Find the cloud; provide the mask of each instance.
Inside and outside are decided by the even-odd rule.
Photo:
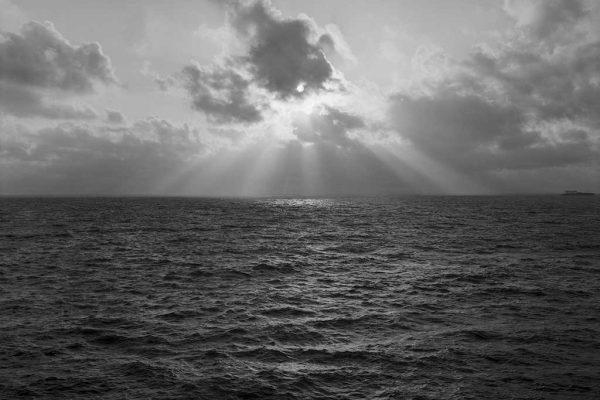
[[[503,97],[535,114],[538,119],[545,120],[571,119],[599,126],[600,118],[596,111],[596,107],[600,102],[600,42],[592,42],[574,46],[550,53],[541,53],[532,48],[522,47],[515,49],[508,49],[496,54],[477,52],[468,63],[470,79],[477,82],[480,87],[487,91]]]
[[[90,106],[69,104],[65,102],[66,98],[93,92],[95,84],[99,83],[109,85],[117,83],[110,61],[102,52],[98,43],[73,45],[68,41],[49,23],[28,22],[22,26],[19,32],[15,33],[0,31],[0,112],[21,118],[36,118],[82,120],[91,120],[97,118],[97,113]]]
[[[317,42],[317,46],[322,50],[329,60],[338,60],[342,62],[346,61],[351,64],[355,64],[358,62],[349,45],[345,39],[339,27],[334,24],[329,24],[325,26],[325,32],[321,34]]]
[[[402,138],[407,140],[415,151],[469,177],[483,179],[495,186],[501,181],[509,187],[527,190],[518,184],[518,177],[509,171],[533,171],[543,185],[550,187],[546,175],[562,171],[577,171],[581,168],[600,169],[600,116],[597,111],[600,100],[600,42],[586,29],[588,15],[583,3],[578,1],[552,1],[526,2],[508,1],[505,6],[518,20],[517,34],[510,33],[499,46],[478,48],[466,59],[459,62],[436,52],[432,68],[421,69],[423,80],[418,84],[400,91],[390,97],[389,122]],[[420,66],[423,62],[421,53],[416,61]],[[426,65],[431,64],[431,57],[426,57]],[[587,34],[574,36],[573,31]]]
[[[504,169],[524,169],[561,166],[590,163],[599,160],[600,149],[587,133],[581,130],[571,131],[563,131],[560,137],[552,138],[538,130],[528,127],[527,113],[512,105],[504,105],[474,94],[463,95],[452,92],[438,92],[431,96],[396,96],[392,99],[391,118],[393,126],[419,150],[438,161],[469,174]]]
[[[339,146],[336,138],[309,141],[292,140],[284,143],[256,142],[247,146],[233,147],[229,141],[221,147],[212,147],[211,138],[185,125],[177,125],[163,119],[149,118],[124,126],[64,123],[48,128],[34,130],[0,121],[0,130],[3,136],[0,151],[0,194],[103,194],[112,195],[135,194],[244,195],[299,195],[363,194],[377,192],[394,193],[406,187],[401,179],[367,147],[355,141],[351,146]],[[335,110],[330,110],[314,123],[326,131],[338,123],[347,127],[354,127],[362,124],[353,117]],[[270,159],[273,167],[261,170],[260,164]]]
[[[301,84],[308,90],[323,90],[325,82],[332,78],[333,68],[326,58],[319,45],[314,21],[304,16],[293,19],[286,19],[268,3],[264,1],[250,3],[236,3],[232,6],[229,14],[231,25],[240,38],[246,41],[249,46],[247,55],[243,57],[254,77],[261,86],[283,98],[303,95],[297,89]],[[332,36],[327,36],[330,47],[336,47]]]
[[[9,0],[0,0],[0,27],[2,27],[2,30],[11,31],[18,29],[26,20],[25,16],[22,10]]]
[[[76,46],[67,41],[50,23],[29,22],[24,25],[19,33],[0,32],[0,81],[40,88],[61,90],[66,92],[81,93],[92,92],[95,81],[105,84],[113,84],[117,82],[109,60],[103,53],[99,43],[89,43]]]
[[[505,7],[521,19],[522,35],[509,37],[500,47],[476,49],[468,59],[451,65],[425,83],[421,91],[405,91],[391,97],[391,120],[401,134],[422,150],[455,165],[475,164],[483,168],[527,168],[590,162],[598,153],[598,130],[600,123],[597,107],[600,102],[600,43],[592,37],[575,38],[565,31],[560,38],[570,45],[550,48],[539,45],[537,39],[542,35],[558,34],[564,25],[585,20],[585,9],[580,1],[547,1],[526,3],[507,1]],[[569,135],[576,131],[582,140],[571,141]],[[526,11],[517,11],[519,7],[528,7]]]
[[[507,38],[503,45],[492,49],[478,49],[465,64],[466,70],[464,76],[476,83],[480,88],[498,98],[502,97],[532,114],[537,120],[546,121],[569,120],[581,123],[591,128],[600,127],[600,115],[595,111],[600,103],[600,38],[593,28],[598,25],[600,13],[599,4],[576,0],[555,0],[526,2],[513,0],[505,2],[505,9],[516,18],[519,25],[518,34]]]
[[[516,19],[517,23],[523,28],[536,40],[540,41],[552,42],[556,40],[560,40],[562,36],[569,36],[575,31],[574,27],[588,15],[588,11],[584,0],[505,0],[504,5],[504,10],[511,16]]]
[[[219,122],[256,122],[262,119],[259,108],[250,102],[249,86],[250,82],[233,69],[215,67],[211,68],[205,68],[194,65],[187,65],[181,73],[181,81],[191,98],[192,102],[192,107],[196,110],[205,112],[209,119]]]
[[[223,37],[233,37],[239,42],[241,50],[228,55],[207,68],[191,64],[185,67],[179,77],[179,81],[191,96],[193,108],[203,112],[212,120],[218,122],[241,122],[248,123],[260,121],[268,103],[274,100],[286,101],[304,97],[311,93],[327,90],[340,90],[340,79],[325,53],[336,54],[351,58],[351,53],[340,32],[334,25],[322,30],[308,17],[285,18],[267,1],[233,1],[227,3],[227,27],[234,34]]]
[[[199,155],[205,151],[205,145],[198,132],[185,125],[177,126],[163,119],[149,118],[124,127],[99,126],[65,123],[35,131],[21,127],[2,126],[3,137],[0,152],[0,166],[3,172],[0,176],[0,186],[2,193],[89,194],[125,194],[148,193],[168,193],[180,183],[174,178]]]
[[[77,106],[65,104],[59,104],[49,103],[42,94],[30,88],[20,85],[0,81],[0,115],[4,113],[23,118],[28,117],[41,117],[51,119],[67,119],[90,120],[97,118],[97,114],[95,110],[88,106]]]
[[[359,116],[348,113],[329,106],[323,106],[308,114],[300,114],[295,116],[293,124],[293,132],[300,141],[307,143],[329,143],[344,147],[351,147],[357,144],[349,135],[350,132],[356,129],[365,127],[365,122]]]
[[[125,122],[125,118],[123,114],[117,111],[113,110],[106,110],[106,122],[113,124],[121,124]]]

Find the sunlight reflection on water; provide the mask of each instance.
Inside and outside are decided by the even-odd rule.
[[[276,199],[269,199],[264,201],[264,205],[269,205],[281,207],[308,208],[326,208],[330,207],[335,204],[335,200],[328,198],[288,198],[290,199],[282,198],[278,198]]]

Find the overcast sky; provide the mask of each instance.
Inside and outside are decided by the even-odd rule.
[[[244,1],[190,0],[0,0],[0,194],[198,195],[203,196],[241,195],[444,194],[550,193],[571,189],[600,192],[600,2],[589,0],[302,0]]]

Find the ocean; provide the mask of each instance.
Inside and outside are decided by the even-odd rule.
[[[545,196],[433,196],[311,199],[273,198],[249,199],[152,198],[0,198],[0,399],[569,399],[600,399],[600,196]]]

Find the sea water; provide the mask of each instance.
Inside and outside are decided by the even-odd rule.
[[[142,198],[0,198],[0,398],[93,399],[583,399],[600,398],[600,196],[414,197],[387,198],[251,199]]]

